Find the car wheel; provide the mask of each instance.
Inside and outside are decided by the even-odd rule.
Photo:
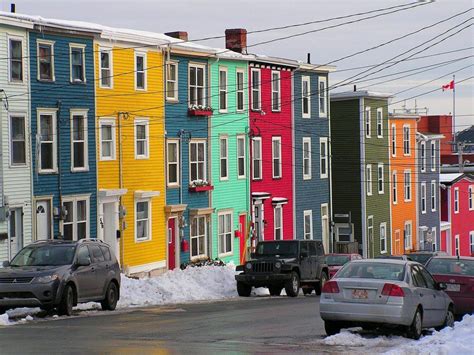
[[[417,340],[421,337],[422,333],[422,315],[420,309],[417,309],[414,316],[412,323],[409,327],[408,325],[407,333],[407,337]]]
[[[280,296],[282,289],[282,287],[280,286],[270,286],[269,289],[270,295],[273,296]]]
[[[291,274],[291,278],[285,284],[285,289],[287,296],[292,297],[297,297],[299,292],[300,286],[300,282],[299,277],[297,273],[293,271]]]
[[[114,282],[110,282],[109,286],[108,286],[104,300],[101,301],[101,306],[103,310],[107,310],[111,311],[115,310],[118,300],[118,291],[117,286]]]
[[[301,289],[303,290],[303,294],[306,295],[310,295],[312,293],[313,289],[312,287],[308,287]]]
[[[2,314],[6,313],[6,311],[10,308],[4,307],[0,307],[0,314]]]
[[[248,297],[250,296],[252,287],[242,282],[237,282],[237,291],[239,296],[242,297]]]
[[[450,306],[447,311],[445,319],[443,325],[435,328],[438,331],[446,327],[451,327],[451,329],[454,325],[455,318],[453,308],[454,307]]]
[[[339,333],[342,327],[341,327],[340,323],[333,321],[324,321],[325,330],[327,335],[330,336],[334,335]]]
[[[66,285],[63,291],[62,297],[60,303],[58,307],[58,313],[61,315],[65,315],[69,316],[72,315],[72,311],[74,303],[74,290],[71,285]]]
[[[327,274],[324,271],[321,276],[320,282],[316,284],[315,291],[317,295],[321,295],[323,286],[327,282],[328,278]]]

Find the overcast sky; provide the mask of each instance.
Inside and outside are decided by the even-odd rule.
[[[17,12],[48,17],[94,22],[112,26],[162,32],[178,30],[188,31],[190,39],[224,34],[225,28],[245,28],[249,31],[271,27],[307,22],[413,2],[414,0],[212,0],[63,0],[16,0]],[[431,24],[473,7],[473,0],[437,0],[432,3],[412,9],[332,29],[249,48],[249,52],[265,54],[302,60],[306,60],[307,53],[311,53],[311,63],[326,63],[349,54],[368,48]],[[443,76],[439,79],[415,89],[398,94],[393,101],[399,101],[436,88],[440,88],[437,92],[416,98],[418,107],[427,107],[430,114],[446,114],[452,111],[452,92],[442,92],[441,85],[449,82],[453,78],[451,72],[456,71],[456,81],[474,75],[473,56],[451,64],[392,82],[373,85],[390,77],[359,83],[358,88],[395,93]],[[381,62],[390,59],[415,46],[419,47],[402,58],[426,47],[420,44],[471,18],[471,25],[474,10],[464,15],[382,48],[335,63],[340,70]],[[474,124],[474,80],[470,79],[456,86],[456,115],[462,115],[457,118],[457,130],[463,129],[470,124]],[[374,75],[378,76],[402,71],[450,60],[474,55],[473,48],[465,51],[401,63]],[[470,27],[465,30],[418,55],[426,55],[474,46],[474,27]],[[295,28],[248,35],[249,45],[338,23],[330,22]],[[332,73],[332,84],[356,74],[364,69]],[[225,47],[224,39],[199,43],[212,46]],[[11,1],[0,0],[1,9],[8,12]],[[406,101],[406,107],[415,107],[414,98]],[[402,107],[400,103],[392,105],[390,109]],[[351,85],[341,90],[353,90]]]

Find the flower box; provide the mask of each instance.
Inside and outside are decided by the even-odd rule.
[[[190,192],[198,192],[209,191],[214,189],[214,186],[210,185],[206,185],[208,186],[195,186],[193,187],[191,186],[188,188]]]
[[[190,109],[192,108],[188,109],[188,115],[191,116],[212,116],[213,112],[213,110],[211,109]]]

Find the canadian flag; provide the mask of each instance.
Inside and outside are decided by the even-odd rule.
[[[449,90],[453,90],[454,88],[454,80],[451,81],[447,84],[446,85],[442,85],[442,91]]]

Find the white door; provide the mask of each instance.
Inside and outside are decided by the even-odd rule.
[[[117,237],[117,231],[119,226],[118,213],[118,207],[116,202],[110,203],[103,203],[103,237],[105,242],[110,245],[115,256],[119,261],[120,257],[119,240]]]
[[[321,228],[323,247],[324,245],[324,250],[325,254],[330,252],[329,247],[330,246],[329,241],[329,236],[330,232],[329,225],[329,217],[328,204],[322,204],[321,207],[321,224],[322,230]]]
[[[51,200],[40,200],[36,202],[36,240],[46,240],[52,238],[51,233]]]
[[[9,221],[10,250],[10,255],[12,259],[15,256],[17,252],[23,248],[23,212],[22,208],[14,208],[10,210]]]

